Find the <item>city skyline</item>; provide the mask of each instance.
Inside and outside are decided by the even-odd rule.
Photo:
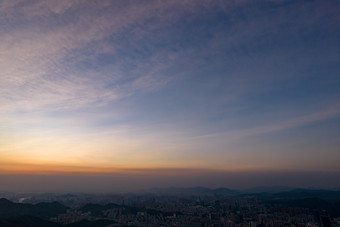
[[[123,190],[160,186],[198,186],[241,188],[276,185],[297,187],[340,188],[340,75],[340,3],[334,0],[318,1],[253,1],[249,0],[235,1],[90,1],[23,1],[0,1],[0,180],[5,183],[0,186],[0,190],[38,190],[39,186],[51,192],[57,184],[61,191],[87,185],[99,193],[101,188]]]

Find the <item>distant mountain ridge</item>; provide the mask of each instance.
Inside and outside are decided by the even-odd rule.
[[[235,195],[241,193],[237,190],[229,189],[230,188],[225,188],[221,187],[221,188],[212,189],[204,187],[190,187],[186,188],[176,187],[171,187],[167,188],[154,188],[147,190],[144,191],[147,192],[159,194],[177,194],[175,195],[182,194],[186,194],[184,195],[191,194],[212,194],[210,195],[216,194],[231,195]]]
[[[213,189],[211,188],[203,187],[197,186],[199,187],[177,187],[157,188],[153,188],[141,191],[144,193],[153,193],[163,195],[168,194],[172,194],[176,195],[181,194],[185,195],[192,194],[223,195],[231,195],[229,196],[244,194],[262,194],[260,193],[277,194],[283,196],[288,195],[286,196],[291,196],[299,198],[312,197],[316,197],[320,196],[324,199],[328,199],[333,198],[340,199],[339,194],[340,190],[313,189],[303,188],[296,188],[284,186],[272,186],[258,187],[241,190],[236,190],[222,187]]]

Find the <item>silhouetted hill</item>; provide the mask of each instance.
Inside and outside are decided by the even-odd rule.
[[[19,227],[17,226],[24,227],[63,227],[60,224],[42,219],[37,217],[26,215],[22,216],[20,216],[8,218],[0,219],[0,226],[3,227]]]
[[[313,198],[317,198],[330,201],[340,201],[340,191],[321,190],[301,189],[296,189],[289,191],[276,194],[276,196],[277,196],[283,199],[296,199]]]
[[[239,191],[230,189],[228,188],[215,188],[217,189],[212,189],[213,193],[218,194],[225,194],[234,195],[239,193]]]
[[[0,206],[4,206],[12,204],[12,202],[4,198],[0,198]]]
[[[8,218],[17,216],[30,215],[41,218],[45,219],[49,219],[50,217],[54,217],[62,213],[66,213],[68,207],[65,206],[57,202],[47,203],[39,203],[34,205],[32,204],[28,204],[14,203],[6,199],[0,199],[0,218]]]
[[[265,203],[271,206],[276,206],[281,205],[289,207],[307,208],[311,211],[318,211],[320,212],[325,211],[334,217],[340,217],[340,191],[319,190],[301,189],[295,189],[287,192],[277,193],[264,193],[254,194]]]
[[[333,202],[340,202],[340,191],[323,190],[301,189],[294,189],[286,192],[274,193],[265,192],[259,193],[251,193],[239,194],[238,197],[241,197],[249,195],[255,196],[259,198],[260,200],[264,201],[268,201],[289,200],[296,200],[310,198],[317,198],[328,201]]]
[[[19,216],[15,217],[0,219],[0,226],[3,227],[61,227],[65,226],[54,222],[53,222],[36,217],[28,215],[22,215],[24,216]],[[107,226],[115,223],[115,221],[111,220],[97,220],[93,221],[83,220],[78,222],[66,225],[66,227],[105,227]]]
[[[288,201],[286,204],[292,207],[308,208],[313,209],[323,209],[330,205],[330,203],[324,200],[317,198],[306,198],[304,199]]]

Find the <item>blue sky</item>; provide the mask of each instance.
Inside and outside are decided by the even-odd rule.
[[[112,172],[133,169],[193,169],[215,171],[266,171],[339,172],[340,152],[340,75],[340,3],[334,0],[318,1],[249,1],[76,1],[19,1],[0,1],[0,160],[2,173],[80,172]],[[329,184],[339,186],[338,181]]]

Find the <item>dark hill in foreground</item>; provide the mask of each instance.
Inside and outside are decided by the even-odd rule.
[[[6,218],[0,219],[0,226],[3,227],[105,227],[109,225],[114,224],[115,222],[111,220],[98,220],[92,221],[84,220],[70,224],[66,225],[65,226],[60,224],[29,215],[22,215],[24,216],[19,216],[8,218]]]
[[[68,227],[105,227],[107,226],[115,223],[115,221],[109,220],[97,220],[93,221],[83,220],[81,221],[67,225],[65,226]]]
[[[322,190],[301,189],[300,189],[296,189],[286,192],[278,193],[277,196],[286,199],[295,199],[314,198],[319,198],[324,200],[333,201],[340,201],[340,191]]]
[[[48,203],[28,204],[14,203],[6,199],[0,199],[0,218],[9,218],[17,216],[22,216],[26,215],[38,217],[44,219],[49,219],[49,218],[58,216],[58,214],[66,213],[67,209],[69,209],[69,208],[57,202]]]
[[[49,221],[36,217],[28,215],[23,215],[25,216],[20,216],[8,218],[0,219],[0,226],[3,227],[16,227],[20,226],[25,227],[47,227],[45,226],[52,227],[61,227],[63,226],[59,224],[54,222]]]

